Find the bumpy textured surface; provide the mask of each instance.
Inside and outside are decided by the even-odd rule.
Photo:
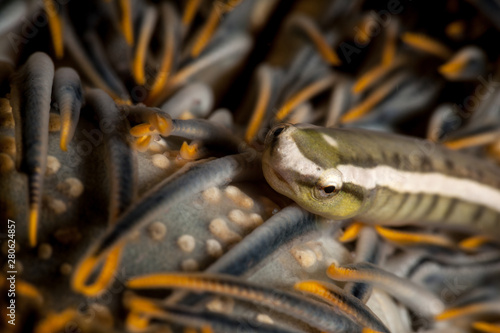
[[[322,126],[361,127],[424,137],[487,159],[500,161],[500,127],[497,43],[500,37],[500,7],[492,1],[446,1],[432,4],[398,1],[297,0],[135,1],[130,0],[90,1],[29,0],[0,3],[0,222],[1,228],[0,331],[5,332],[361,332],[364,328],[392,332],[498,332],[500,328],[500,248],[496,235],[477,235],[473,232],[414,226],[394,229],[406,236],[348,221],[334,222],[312,215],[273,191],[265,182],[260,167],[260,155],[266,133],[275,122],[310,123]],[[10,296],[11,282],[11,270],[15,270],[15,296]],[[15,298],[15,317],[7,306]],[[7,259],[15,247],[15,264]]]

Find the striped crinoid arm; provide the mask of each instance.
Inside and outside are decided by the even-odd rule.
[[[498,52],[493,46],[500,37],[499,8],[495,1],[391,2],[280,0],[148,0],[44,1],[0,1],[0,280],[1,332],[237,332],[498,332],[500,251],[499,238],[499,179]]]

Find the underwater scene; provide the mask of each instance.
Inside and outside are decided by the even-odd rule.
[[[492,0],[458,0],[436,1],[383,0],[5,0],[0,2],[0,331],[5,333],[198,332],[394,332],[500,333],[500,25],[500,2]]]

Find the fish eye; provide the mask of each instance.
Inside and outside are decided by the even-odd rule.
[[[280,125],[276,125],[272,130],[271,128],[271,134],[274,138],[278,138],[276,137],[280,136],[281,132],[286,129],[289,125],[290,124],[278,124]]]
[[[340,190],[340,186],[337,184],[330,184],[326,185],[316,184],[314,192],[314,196],[318,199],[327,199],[332,197],[336,195]]]
[[[272,136],[277,137],[281,134],[285,127],[283,126],[282,126],[275,128],[272,132]]]
[[[330,169],[332,170],[327,170],[316,184],[313,191],[313,196],[317,199],[327,199],[332,197],[339,193],[342,187],[342,180],[341,175],[339,171],[334,169]]]
[[[284,124],[280,124],[272,128],[268,133],[265,140],[265,144],[270,144],[271,142],[275,142],[275,141],[281,134],[286,128],[290,127],[290,124],[282,123]]]
[[[337,190],[336,186],[332,185],[328,185],[328,186],[322,188],[323,192],[325,192],[325,194],[332,194],[336,192]]]

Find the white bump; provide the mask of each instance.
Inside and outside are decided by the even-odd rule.
[[[234,186],[227,186],[225,190],[225,195],[239,206],[243,208],[249,209],[253,207],[254,205],[254,201],[248,196],[244,193],[238,188]]]
[[[41,259],[45,260],[49,259],[52,255],[53,250],[51,245],[46,243],[41,243],[38,249],[38,257]]]
[[[16,152],[16,147],[15,140],[13,137],[9,136],[0,136],[0,152],[7,154],[13,157],[15,156]]]
[[[263,223],[263,219],[260,214],[255,213],[251,213],[250,216],[250,218],[254,226],[255,228]]]
[[[209,229],[212,234],[218,238],[226,242],[231,243],[237,242],[241,240],[241,236],[233,231],[229,229],[229,228],[224,220],[220,218],[216,218],[211,221],[209,225]]]
[[[169,154],[166,151],[168,150],[168,146],[165,140],[162,139],[158,140],[157,141],[156,139],[151,141],[148,147],[148,149],[151,153],[158,154],[162,154],[166,153]]]
[[[152,156],[152,162],[155,167],[162,169],[168,169],[170,166],[170,162],[168,158],[165,155],[161,154],[156,154]]]
[[[217,297],[212,300],[206,304],[206,308],[210,311],[219,313],[230,314],[234,310],[234,306],[235,304],[234,299],[230,298],[225,298]]]
[[[14,118],[12,113],[6,113],[1,115],[0,116],[0,127],[10,128],[14,128],[15,127],[15,123]]]
[[[240,189],[234,186],[230,185],[225,188],[225,193],[227,197],[231,199],[233,198],[237,198],[241,193]]]
[[[181,267],[183,271],[191,272],[194,271],[198,271],[199,267],[199,265],[197,261],[193,259],[186,259],[181,263]]]
[[[15,124],[9,100],[6,98],[0,98],[0,127],[14,128]]]
[[[214,204],[219,203],[221,199],[221,192],[219,188],[215,187],[210,187],[212,188],[209,188],[203,192],[203,198],[208,202]]]
[[[140,230],[132,230],[132,231],[128,233],[127,240],[130,242],[136,241],[140,238],[141,234]]]
[[[249,228],[247,227],[251,226],[251,221],[247,215],[242,211],[238,209],[232,209],[228,214],[228,216],[229,220],[242,227]]]
[[[157,221],[152,223],[148,226],[148,233],[151,238],[156,241],[160,241],[165,238],[167,231],[167,227],[161,222]]]
[[[323,257],[323,253],[322,248],[320,244],[315,244],[315,245],[311,247],[312,250],[315,254],[316,258],[318,261],[322,261],[324,256]]]
[[[177,241],[177,243],[180,248],[183,252],[189,253],[193,251],[196,245],[194,237],[190,235],[185,234],[185,235],[180,236]]]
[[[254,206],[254,200],[249,197],[245,195],[245,197],[242,197],[240,201],[237,204],[241,207],[243,208],[250,209]]]
[[[163,153],[163,147],[153,140],[152,140],[147,148],[151,153],[155,154],[159,154]]]
[[[6,173],[10,171],[14,170],[14,162],[10,156],[4,153],[0,153],[0,173]]]
[[[253,213],[249,215],[248,215],[244,212],[238,209],[234,209],[229,212],[228,217],[230,220],[239,226],[246,229],[253,229],[263,223],[262,218],[260,215]]]
[[[232,113],[227,109],[225,109],[221,108],[214,111],[213,112],[208,119],[211,122],[213,122],[230,129],[233,128],[233,124],[234,122]]]
[[[56,173],[57,173],[61,166],[61,165],[59,161],[56,157],[49,155],[48,157],[47,155],[47,160],[46,175],[52,175]]]
[[[70,275],[72,271],[72,266],[68,263],[64,263],[60,266],[60,270],[61,274],[66,275]]]
[[[78,197],[83,193],[84,187],[82,183],[79,179],[71,177],[66,179],[62,182],[57,185],[58,190],[59,190],[66,195],[73,198],[77,198]]]
[[[12,110],[9,99],[3,97],[1,98],[0,99],[0,114],[3,114],[12,113]]]
[[[61,200],[53,198],[49,198],[49,200],[47,200],[47,204],[50,209],[57,215],[59,215],[65,212],[66,212],[67,208],[66,204]]]
[[[307,250],[295,249],[291,249],[290,251],[292,255],[303,268],[307,268],[310,267],[316,263],[316,257],[315,253],[311,250],[305,249]]]
[[[268,315],[264,314],[259,314],[256,316],[256,320],[263,323],[269,324],[273,324],[274,322]]]
[[[445,307],[443,303],[441,301],[437,300],[432,300],[429,305],[429,309],[432,314],[438,314],[444,311]]]
[[[211,256],[216,258],[221,256],[223,254],[223,250],[222,246],[217,240],[213,239],[208,239],[206,242],[206,247],[207,253]]]

